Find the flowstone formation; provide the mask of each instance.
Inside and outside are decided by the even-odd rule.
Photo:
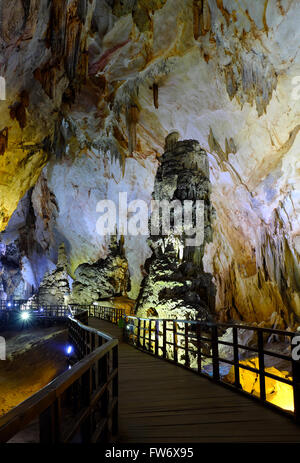
[[[78,304],[88,304],[115,296],[126,296],[130,288],[130,283],[128,267],[128,262],[124,255],[122,240],[118,243],[117,239],[113,236],[109,249],[107,259],[100,259],[93,264],[83,264],[78,267],[75,272],[75,280],[72,287],[72,292],[71,303]]]
[[[54,271],[50,273],[46,273],[40,285],[38,292],[32,299],[33,302],[37,302],[41,305],[62,305],[67,304],[70,293],[70,289],[68,271],[68,263],[66,255],[65,248],[64,244],[61,244],[58,251],[58,257],[57,266]]]
[[[210,187],[208,159],[206,153],[195,140],[177,141],[179,136],[178,132],[172,132],[166,139],[165,152],[158,170],[152,197],[158,207],[163,205],[162,201],[167,201],[170,206],[170,228],[168,233],[163,228],[164,218],[161,206],[158,215],[160,226],[158,235],[154,235],[152,230],[149,244],[153,252],[151,257],[146,262],[145,269],[148,274],[143,280],[136,307],[139,316],[157,316],[161,318],[194,319],[208,320],[213,315],[215,306],[215,289],[212,279],[212,275],[204,272],[202,262],[205,244],[212,241],[212,229],[211,225],[213,210],[210,200]],[[195,238],[201,227],[203,232],[201,244],[191,245],[190,240]],[[197,216],[199,212],[197,204],[202,204],[202,215],[199,222]],[[192,210],[190,227],[188,225],[188,207]],[[153,227],[153,213],[149,224]],[[171,207],[173,201],[177,201],[177,205],[173,203],[175,207]]]

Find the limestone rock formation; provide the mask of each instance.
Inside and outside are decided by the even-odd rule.
[[[122,248],[122,244],[117,242],[117,240],[114,236],[111,241],[107,258],[99,260],[93,264],[82,264],[75,270],[75,280],[72,287],[72,296],[70,302],[74,304],[91,304],[98,301],[120,295],[126,296],[127,292],[130,288],[130,283],[128,267],[128,263],[123,254]]]
[[[10,299],[12,298],[17,299],[19,298],[21,299],[27,288],[30,296],[30,289],[25,287],[24,288],[25,284],[22,278],[21,261],[22,256],[20,252],[19,243],[15,242],[10,244],[6,246],[5,243],[1,243],[0,258],[0,285],[1,289],[0,293],[0,299]]]
[[[36,302],[40,305],[63,305],[67,304],[70,293],[69,279],[68,272],[68,265],[64,243],[59,248],[58,255],[58,259],[56,269],[50,273],[46,273],[39,287],[37,294],[32,298],[32,302]]]
[[[153,234],[155,227],[153,219],[156,210],[152,211],[150,225],[152,233],[149,243],[153,253],[145,265],[145,269],[148,274],[143,280],[136,307],[139,316],[151,316],[155,315],[162,318],[197,319],[207,320],[213,315],[215,307],[215,289],[212,279],[212,275],[204,272],[202,262],[205,244],[212,241],[212,206],[210,200],[209,166],[206,153],[195,140],[176,141],[178,137],[170,143],[172,137],[168,136],[166,142],[166,150],[161,159],[161,164],[158,170],[152,199],[160,203],[156,203],[157,213],[158,234]],[[191,237],[195,239],[196,233],[204,233],[199,240],[199,244],[190,243]],[[198,218],[199,212],[197,208],[200,201],[203,206],[203,215]],[[164,200],[170,207],[168,214],[164,210]],[[191,216],[187,214],[190,206]],[[165,223],[170,217],[169,224]]]

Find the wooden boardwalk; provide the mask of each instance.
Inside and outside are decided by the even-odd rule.
[[[171,443],[198,442],[202,443],[223,442],[300,442],[300,426],[296,426],[288,417],[284,417],[237,393],[231,391],[191,372],[162,360],[137,350],[122,341],[122,331],[110,323],[95,319],[90,319],[89,324],[97,329],[119,338],[120,342],[119,351],[119,443]]]

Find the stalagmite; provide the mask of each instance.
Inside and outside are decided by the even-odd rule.
[[[175,131],[173,131],[166,137],[165,142],[165,151],[171,151],[175,148],[176,144],[178,141],[180,136],[179,132]]]
[[[161,206],[160,217],[162,227],[158,235],[151,234],[149,243],[153,253],[145,265],[148,274],[143,280],[136,307],[138,315],[145,316],[149,310],[155,310],[160,318],[192,318],[209,319],[215,311],[215,290],[211,275],[204,272],[202,262],[205,244],[211,242],[212,238],[210,191],[209,170],[206,152],[200,148],[199,143],[194,140],[177,141],[179,137],[178,132],[173,132],[166,137],[165,150],[156,177],[153,195],[153,200],[158,201]],[[203,226],[203,239],[201,243],[190,245],[188,239],[193,227],[193,234]],[[169,208],[170,226],[168,233],[164,232],[165,219],[163,205],[166,200]],[[198,205],[202,200],[204,208],[204,214],[200,224],[197,219]],[[174,200],[180,205],[179,214],[172,207]],[[187,215],[189,206],[193,215]],[[191,219],[189,223],[187,217]]]

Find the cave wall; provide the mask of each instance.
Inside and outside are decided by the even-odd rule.
[[[94,232],[97,218],[96,203],[106,197],[115,199],[119,191],[126,191],[131,198],[150,200],[159,159],[163,152],[165,135],[178,128],[182,139],[196,139],[209,155],[213,202],[216,212],[214,241],[205,248],[205,270],[214,274],[217,288],[217,309],[222,319],[232,317],[250,321],[267,321],[276,310],[289,326],[300,312],[299,281],[300,227],[299,108],[297,79],[300,74],[299,38],[300,4],[295,0],[244,1],[243,5],[233,0],[186,0],[116,1],[93,0],[10,2],[3,0],[1,4],[0,73],[7,81],[7,101],[0,101],[1,121],[0,131],[8,127],[8,137],[1,132],[0,183],[1,226],[3,231],[20,200],[33,185],[32,201],[35,218],[35,247],[41,248],[45,261],[55,263],[58,246],[64,241],[68,253],[71,275],[80,263],[91,263],[107,255],[108,244]],[[145,237],[126,237],[125,250],[133,283],[131,296],[136,298],[143,273],[143,265],[150,252]],[[32,267],[37,267],[35,259],[27,255]]]

